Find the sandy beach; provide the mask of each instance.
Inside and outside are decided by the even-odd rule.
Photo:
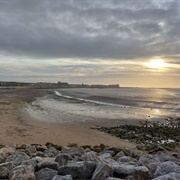
[[[117,138],[95,130],[89,128],[98,125],[102,125],[106,126],[113,125],[108,121],[97,121],[78,123],[80,122],[64,123],[50,123],[34,119],[28,114],[23,112],[22,110],[25,105],[32,102],[35,98],[40,97],[44,95],[45,90],[33,89],[1,89],[0,92],[0,144],[7,144],[11,143],[20,144],[32,144],[36,143],[43,144],[50,142],[60,145],[67,145],[73,143],[80,145],[98,145],[102,143],[109,146],[113,146],[125,148],[130,148],[135,146],[135,144]],[[128,122],[117,120],[117,124],[123,124]]]

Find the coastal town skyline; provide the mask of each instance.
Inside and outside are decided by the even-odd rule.
[[[179,12],[180,4],[177,0],[153,0],[148,2],[145,0],[136,0],[138,1],[126,0],[119,1],[111,0],[98,0],[93,2],[89,0],[68,0],[54,1],[44,0],[34,1],[36,0],[24,1],[20,0],[8,1],[0,0],[0,81],[32,82],[57,82],[60,80],[73,84],[119,84],[124,87],[155,87],[180,88],[180,82],[180,16]]]

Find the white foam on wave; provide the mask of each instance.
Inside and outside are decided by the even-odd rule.
[[[57,91],[55,91],[55,94],[58,96],[69,99],[74,100],[82,101],[83,102],[96,104],[101,105],[111,106],[115,106],[123,108],[126,107],[118,104],[117,104],[102,102],[93,100],[89,100],[75,97],[67,96],[68,95],[63,95]]]

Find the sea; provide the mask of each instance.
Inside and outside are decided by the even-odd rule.
[[[160,88],[68,88],[66,89],[49,89],[44,97],[38,98],[30,104],[26,105],[25,109],[31,116],[35,118],[43,121],[54,122],[80,122],[104,120],[122,120],[146,120],[150,121],[157,120],[161,120],[169,118],[180,118],[180,89]]]

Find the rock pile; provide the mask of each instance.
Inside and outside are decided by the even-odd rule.
[[[104,145],[96,146],[84,146],[78,147],[74,145],[72,146],[62,147],[48,143],[44,145],[35,144],[33,145],[11,145],[0,147],[0,179],[21,180],[71,180],[75,179],[84,180],[88,179],[95,180],[150,180],[150,179],[157,180],[180,180],[180,155],[176,152],[161,151],[157,151],[153,155],[135,148],[131,149],[123,149],[112,147],[108,147]]]

